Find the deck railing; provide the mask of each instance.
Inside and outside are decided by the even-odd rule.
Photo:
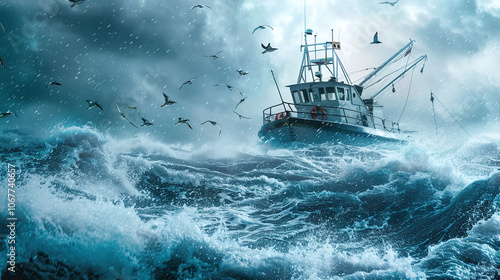
[[[341,123],[366,127],[370,127],[378,129],[382,129],[388,132],[397,133],[405,132],[406,133],[411,131],[401,131],[398,122],[386,120],[386,119],[374,116],[368,113],[346,108],[333,106],[320,106],[309,104],[300,104],[301,107],[310,108],[310,110],[298,111],[293,103],[286,102],[263,109],[263,123],[266,124],[281,119],[281,118],[295,116],[296,117],[300,114],[312,114],[313,109],[320,107],[327,112],[320,115],[322,120],[322,122]],[[338,117],[344,120],[344,122],[327,120],[329,116],[334,117]],[[346,112],[355,113],[356,117],[346,114]],[[336,112],[333,114],[328,112]],[[375,120],[381,121],[379,123]]]

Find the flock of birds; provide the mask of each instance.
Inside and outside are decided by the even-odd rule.
[[[213,86],[226,86],[228,90],[232,91],[234,90],[238,92],[242,97],[236,105],[233,111],[240,119],[252,119],[242,115],[235,111],[241,103],[243,103],[247,98],[240,90],[226,83],[220,83]],[[135,109],[143,123],[139,126],[150,126],[154,124],[142,116],[141,115],[137,106],[127,106],[122,109]],[[115,104],[118,112],[123,120],[138,128],[138,126],[128,119],[126,115],[121,110],[118,104],[118,100],[115,100]],[[103,111],[104,111],[103,107],[96,101],[90,100],[85,100],[88,104],[87,110],[95,107]],[[262,54],[273,52],[279,49],[272,47],[269,42],[267,45],[261,44],[263,50]],[[172,105],[177,103],[164,93],[163,94],[164,100],[165,100],[161,107]],[[182,124],[186,124],[191,129],[193,129],[189,122],[190,120],[185,118],[179,117],[175,125]],[[208,123],[218,127],[219,136],[221,135],[222,129],[220,124],[212,120],[208,120],[200,124],[202,125]],[[275,30],[272,26],[265,24],[256,27],[252,32],[252,34],[259,30],[268,29]],[[10,110],[6,112],[0,112],[0,118],[3,118],[12,115],[18,118],[18,115]],[[185,86],[194,84],[192,83],[199,76],[196,76],[183,83],[179,88],[180,91]],[[205,8],[212,9],[209,5],[198,4],[191,7],[190,12],[194,9],[200,9]],[[87,0],[68,0],[72,3],[71,7],[74,7],[85,2]],[[378,44],[382,43],[378,38],[378,32],[376,32],[372,41],[371,44]],[[62,86],[62,84],[56,81],[52,81],[46,85],[46,88],[53,86]],[[239,78],[248,74],[245,70],[240,69],[235,71],[239,74],[238,78]],[[215,61],[223,51],[223,49],[215,54],[204,57],[213,58]],[[380,2],[380,4],[387,4],[393,6],[399,2],[399,0],[392,2]],[[0,58],[0,63],[5,69],[6,67],[5,62],[1,56]],[[5,27],[0,23],[0,27],[5,34]]]
[[[122,109],[134,109],[143,122],[140,126],[150,126],[155,124],[142,116],[137,106],[124,106],[121,110],[117,100],[115,100],[115,106],[122,119],[138,129],[139,127],[129,119]],[[214,84],[215,87],[220,86],[225,86],[230,91],[235,91],[241,95],[241,98],[235,106],[233,111],[239,119],[252,119],[236,112],[237,107],[247,99],[239,89],[226,83]],[[101,112],[105,110],[98,101],[92,100],[86,100],[88,105],[87,110],[94,108],[98,108]],[[173,105],[177,103],[170,98],[167,94],[163,93],[164,103],[159,107],[163,107]],[[218,127],[218,135],[221,136],[222,128],[218,122],[211,120],[206,120],[200,125],[209,124]],[[189,122],[191,121],[185,118],[179,117],[175,125],[182,124],[186,124],[190,129],[194,129]],[[257,26],[252,32],[253,35],[257,30],[266,29],[275,30],[272,26],[266,24]],[[264,50],[262,53],[272,52],[277,50],[277,48],[272,48],[270,43],[266,47],[263,43],[261,45]],[[18,115],[10,110],[6,112],[0,112],[0,118],[3,118],[12,115],[18,118]],[[185,86],[192,85],[194,80],[199,77],[196,76],[183,83],[179,88],[180,91]],[[68,0],[72,3],[71,7],[74,7],[85,2],[87,0]],[[198,4],[191,7],[190,12],[194,9],[199,8],[205,8],[212,9],[209,5]],[[46,85],[46,89],[52,86],[62,86],[61,82],[51,81]],[[215,54],[207,56],[204,56],[216,60],[223,51],[221,50]],[[239,74],[238,78],[246,75],[249,73],[241,69],[235,70]],[[0,64],[6,69],[5,62],[0,56]],[[0,22],[0,28],[5,31],[3,26]]]

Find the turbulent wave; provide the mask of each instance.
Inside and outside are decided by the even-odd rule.
[[[423,145],[354,147],[345,145],[305,145],[293,148],[274,148],[259,144],[253,147],[226,146],[204,146],[164,144],[146,135],[124,140],[105,135],[89,127],[70,127],[47,139],[39,140],[15,131],[4,131],[0,137],[2,162],[18,165],[16,212],[20,221],[17,230],[17,277],[31,279],[358,279],[499,279],[500,273],[500,139],[494,137],[471,140],[460,147],[452,149],[427,148]],[[10,279],[4,262],[1,266],[2,279]],[[0,255],[8,253],[5,239],[0,246]],[[7,208],[0,207],[1,220],[7,219]],[[1,168],[0,177],[5,178],[7,169]],[[8,235],[4,227],[1,236]]]

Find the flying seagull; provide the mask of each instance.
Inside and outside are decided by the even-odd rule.
[[[56,81],[53,81],[49,83],[46,87],[47,88],[50,86],[55,85],[62,86],[62,84],[60,84],[60,83]]]
[[[119,108],[118,103],[117,105],[117,100],[115,100],[115,102],[118,112],[119,112],[122,119],[128,122],[135,127],[138,128],[138,127],[129,120],[127,119],[125,115]]]
[[[160,106],[163,107],[169,105],[175,104],[176,102],[171,100],[171,98],[164,93],[163,94],[165,101],[166,102],[162,105]]]
[[[73,3],[71,7],[74,7],[78,5],[83,3],[84,2],[86,1],[84,0],[68,0]]]
[[[373,39],[373,43],[372,41],[371,44],[378,44],[382,43],[382,42],[378,40],[378,32],[376,32]]]
[[[222,52],[222,50],[217,53],[213,55],[207,56],[204,57],[212,57],[214,60],[220,57],[217,56]]]
[[[0,64],[4,67],[2,68],[6,68],[5,62],[1,56],[0,59]]]
[[[275,30],[269,25],[268,25],[264,24],[266,25],[261,25],[257,27],[253,30],[252,34],[256,31],[260,29],[266,29],[266,27],[271,28],[269,29]]]
[[[242,98],[236,105],[235,108],[236,111],[236,109],[241,103],[245,101],[247,97]]]
[[[137,112],[140,117],[140,114],[139,109],[135,106],[127,106],[123,108],[126,108],[133,109],[137,111]]]
[[[252,119],[248,117],[246,117],[241,115],[235,111],[232,111],[237,115],[239,115],[237,116],[241,119],[245,118],[243,119]]]
[[[195,5],[191,7],[190,11],[194,9],[195,8],[206,8],[204,7],[211,9],[212,9],[210,6],[201,4],[197,4],[199,5]]]
[[[175,125],[184,123],[191,129],[193,129],[189,123],[187,122],[191,120],[187,119],[181,118],[179,116],[178,121],[179,122],[175,123]]]
[[[13,115],[17,118],[18,118],[17,114],[16,114],[13,112],[9,110],[8,111],[4,113],[0,113],[0,118],[6,117],[12,114]]]
[[[102,112],[103,110],[103,109],[101,105],[97,103],[97,101],[86,100],[86,101],[88,104],[89,105],[87,109],[88,110],[93,107],[95,106],[99,108]]]
[[[146,119],[145,118],[141,118],[143,122],[144,123],[140,125],[143,126],[150,126],[154,124],[152,123]]]
[[[191,85],[193,80],[197,78],[197,76],[192,78],[191,79],[183,83],[179,89],[180,90],[183,86],[187,84],[190,85]]]
[[[268,52],[272,52],[278,50],[278,48],[275,48],[271,47],[270,43],[269,42],[267,46],[263,46],[265,45],[261,43],[261,47],[265,50],[261,53],[263,54]]]
[[[231,91],[234,89],[239,92],[241,96],[243,96],[242,92],[238,89],[229,85],[225,83],[221,84],[217,84],[213,86],[219,86],[224,85]]]
[[[248,72],[246,72],[241,69],[235,71],[239,72],[238,73],[239,75],[238,79],[240,77],[248,74]]]
[[[204,122],[200,125],[206,124],[204,123],[209,123],[213,125],[214,126],[218,126],[219,132],[219,138],[221,134],[221,129],[222,131],[220,124],[214,121],[208,120]]]
[[[393,6],[399,2],[399,0],[398,0],[394,2],[387,2],[389,1],[383,2],[378,3],[380,4],[388,4],[392,6]]]

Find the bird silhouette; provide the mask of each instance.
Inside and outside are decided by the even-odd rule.
[[[220,57],[217,56],[222,52],[222,50],[217,53],[213,55],[207,56],[204,57],[210,57],[214,59],[215,60]]]
[[[135,127],[138,128],[136,125],[129,120],[127,118],[125,114],[120,110],[116,100],[115,102],[116,106],[117,109],[120,114],[121,118],[129,123]]]
[[[273,52],[277,50],[279,49],[277,48],[275,48],[271,47],[271,46],[269,42],[267,46],[265,46],[265,45],[261,43],[261,47],[265,50],[261,53],[263,54],[269,52]]]
[[[184,123],[191,129],[193,129],[189,123],[187,122],[191,120],[187,119],[181,118],[179,116],[178,121],[178,122],[174,124],[176,125]]]
[[[49,83],[46,87],[47,88],[50,86],[55,85],[62,86],[62,84],[56,81],[53,81]]]
[[[13,115],[17,118],[18,118],[17,114],[16,114],[13,112],[9,110],[7,112],[3,113],[4,112],[0,113],[0,118],[3,118],[8,116],[12,114]]]
[[[399,2],[399,0],[398,0],[394,2],[389,2],[387,1],[378,3],[381,4],[388,4],[392,6],[393,6]]]
[[[191,85],[193,80],[197,78],[197,77],[198,76],[194,77],[187,81],[183,83],[179,89],[179,90],[185,85]]]
[[[84,2],[86,1],[84,0],[68,0],[73,3],[71,6],[72,7],[74,7],[83,3]]]
[[[234,109],[236,110],[239,105],[246,100],[247,97],[245,97],[241,99],[236,105]]]
[[[89,105],[87,109],[88,111],[91,108],[95,106],[99,108],[102,112],[103,110],[103,109],[101,105],[97,103],[99,102],[96,101],[86,100],[86,101],[88,104]]]
[[[164,93],[163,94],[165,101],[166,102],[162,105],[160,106],[162,107],[174,104],[177,102],[171,100],[171,98]]]
[[[378,44],[382,43],[382,42],[378,40],[378,32],[376,32],[373,39],[373,43],[372,41],[371,44]]]
[[[241,115],[235,111],[232,111],[237,115],[239,115],[237,116],[241,119],[250,119],[252,118],[246,117]]]
[[[211,9],[212,9],[210,6],[201,4],[197,4],[199,5],[195,5],[191,7],[190,12],[194,9],[197,8],[206,8],[204,7]]]
[[[218,126],[219,132],[219,136],[220,138],[221,132],[222,129],[220,124],[214,121],[208,120],[204,122],[200,125],[206,124],[204,123],[209,123],[213,125],[214,126]]]
[[[240,78],[240,77],[248,74],[248,72],[246,72],[241,69],[237,70],[235,71],[237,71],[239,75],[238,78]]]
[[[264,25],[260,25],[253,30],[252,34],[256,31],[260,29],[266,29],[266,27],[270,28],[270,29],[274,30],[270,25],[266,25],[266,24]]]
[[[150,126],[154,124],[152,123],[146,119],[141,117],[141,118],[143,122],[144,123],[140,125],[142,126]]]
[[[242,92],[238,89],[234,87],[229,85],[230,84],[223,83],[221,84],[217,84],[213,86],[220,86],[225,85],[231,92],[234,88],[237,92],[239,92],[240,95],[243,96]]]

